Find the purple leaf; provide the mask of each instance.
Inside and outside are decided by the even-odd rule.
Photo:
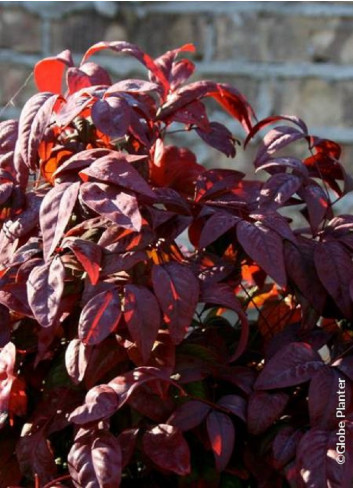
[[[80,175],[82,179],[87,180],[86,175],[101,181],[115,184],[151,198],[156,198],[155,194],[145,180],[132,165],[132,162],[146,159],[147,156],[141,155],[128,155],[121,152],[113,151],[110,154],[99,158],[91,164],[88,168],[81,171]]]
[[[201,234],[199,242],[199,247],[204,248],[215,241],[221,236],[231,229],[235,227],[236,223],[241,219],[225,212],[218,211],[209,218],[203,228]]]
[[[164,320],[167,325],[174,343],[177,344],[183,340],[186,332],[190,325],[196,308],[199,296],[199,286],[198,281],[191,270],[185,265],[173,262],[162,265],[154,265],[152,271],[152,281],[154,290],[164,315]]]
[[[81,340],[77,339],[72,339],[67,347],[65,354],[65,364],[68,374],[74,383],[77,384],[83,380],[88,363],[91,351],[91,348],[83,344]]]
[[[283,173],[272,175],[263,186],[260,193],[259,206],[262,211],[263,208],[275,210],[279,207],[283,206],[292,195],[295,194],[302,184],[302,179],[296,175]]]
[[[215,411],[212,411],[207,418],[207,430],[212,449],[215,459],[217,471],[222,472],[226,467],[229,461],[233,451],[235,439],[235,432],[233,423],[229,416],[223,413]]]
[[[173,426],[165,424],[159,424],[158,426],[146,431],[143,437],[142,442],[143,449],[146,455],[159,467],[164,470],[170,471],[178,475],[183,476],[189,474],[191,469],[190,464],[190,450],[188,445],[179,429]]]
[[[336,416],[336,411],[339,407],[339,394],[337,393],[340,389],[340,384],[345,385],[344,394],[344,400],[345,406],[350,406],[352,398],[352,389],[350,384],[345,377],[332,367],[325,366],[313,376],[309,387],[308,402],[311,427],[316,428],[334,430],[337,426],[339,420]]]
[[[289,395],[285,393],[281,392],[270,393],[265,391],[256,391],[249,397],[248,412],[248,428],[250,433],[257,435],[265,431],[279,418],[287,404],[289,399]]]
[[[105,339],[108,335],[116,329],[121,317],[121,307],[119,295],[117,289],[109,289],[94,296],[84,307],[81,313],[79,321],[78,330],[79,337],[86,345],[94,345],[99,343]]]
[[[327,199],[327,195],[320,185],[314,183],[314,182],[301,188],[298,194],[302,199],[306,202],[309,216],[309,222],[314,232],[316,232],[320,224],[328,212],[329,210],[329,203]]]
[[[279,351],[266,363],[255,384],[255,389],[277,389],[290,386],[294,386],[306,382],[312,378],[316,372],[325,365],[318,354],[309,344],[301,342],[295,342],[285,346]]]
[[[275,468],[280,469],[282,468],[294,459],[296,455],[297,446],[302,436],[302,432],[290,426],[284,426],[277,433],[273,441],[272,448],[273,452],[273,456]]]
[[[208,144],[213,147],[225,154],[228,157],[234,158],[236,154],[235,145],[236,140],[232,134],[224,125],[217,122],[211,122],[207,131],[201,128],[196,129],[197,134]]]
[[[135,196],[121,191],[116,187],[109,185],[98,183],[92,183],[88,182],[81,185],[80,194],[83,201],[87,206],[100,215],[125,228],[140,231],[142,224],[142,218],[138,206],[137,200]]]
[[[349,293],[349,288],[353,275],[353,266],[351,257],[342,244],[335,241],[327,241],[317,245],[315,249],[314,256],[316,270],[321,282],[329,294],[331,295],[342,312],[348,318],[353,318],[353,303]]]
[[[62,237],[71,217],[77,199],[80,183],[62,183],[53,187],[45,196],[41,204],[39,216],[40,225],[43,237],[43,254],[46,261],[54,251]]]
[[[304,434],[299,443],[297,450],[296,463],[296,467],[300,474],[302,480],[300,482],[307,487],[350,487],[353,476],[353,451],[351,443],[346,443],[345,462],[342,464],[338,463],[338,459],[339,455],[336,449],[338,439],[336,434],[337,428],[332,431],[326,431],[316,428],[312,428]],[[353,423],[347,421],[345,428],[346,439],[349,440],[353,437]]]
[[[191,400],[183,404],[172,414],[168,420],[168,424],[175,426],[182,431],[187,431],[192,429],[201,424],[211,409],[209,405],[201,401],[195,400]]]
[[[247,404],[244,398],[237,395],[230,394],[223,396],[218,400],[217,405],[229,411],[246,423],[246,406]]]
[[[155,295],[151,292],[146,287],[129,284],[125,286],[124,314],[124,318],[130,333],[142,356],[144,363],[149,359],[153,345],[156,339],[161,322],[159,306]]]
[[[29,276],[27,286],[28,301],[34,316],[41,326],[46,327],[54,326],[58,318],[60,303],[64,288],[64,284],[65,270],[63,265],[59,256],[56,256],[53,260],[38,266],[34,267]]]
[[[97,100],[92,107],[91,111],[93,124],[101,131],[114,139],[123,137],[127,132],[130,122],[130,107],[124,99],[120,97],[115,97],[111,96],[103,100]]]
[[[119,409],[119,399],[113,388],[108,385],[103,384],[96,386],[89,390],[86,395],[84,404],[78,407],[70,414],[69,421],[80,425],[90,423],[108,418],[114,414]]]
[[[102,256],[102,251],[101,247],[92,241],[85,240],[76,238],[78,239],[71,240],[66,240],[65,245],[69,247],[73,252],[78,260],[81,264],[86,272],[90,280],[92,285],[96,285],[99,279],[101,258]]]
[[[101,430],[92,430],[80,429],[77,434],[73,445],[68,455],[68,463],[70,474],[74,482],[76,487],[85,487],[89,488],[98,487],[103,488],[120,487],[122,464],[122,458],[120,445],[116,437],[107,431]]]
[[[237,224],[237,236],[240,243],[248,255],[257,263],[261,266],[261,268],[282,287],[286,287],[286,274],[283,255],[283,245],[281,237],[273,231],[265,227],[260,222],[252,223],[246,221],[242,221]]]

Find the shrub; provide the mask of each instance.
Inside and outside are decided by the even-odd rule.
[[[39,62],[33,71],[39,92],[26,103],[19,120],[1,122],[1,248],[0,301],[1,305],[0,400],[1,409],[0,468],[1,486],[124,487],[344,487],[352,484],[353,432],[352,388],[353,374],[353,346],[351,322],[353,315],[353,216],[334,214],[336,202],[353,189],[352,180],[340,163],[340,147],[335,142],[310,135],[304,122],[293,116],[273,116],[258,122],[249,103],[235,88],[223,83],[200,81],[184,84],[195,69],[192,61],[177,56],[194,48],[189,44],[153,59],[131,43],[99,43],[90,48],[76,68],[68,51]],[[189,149],[166,144],[172,124],[228,156],[235,157],[237,141],[224,125],[209,120],[204,102],[210,97],[241,124],[246,134],[245,149],[251,140],[259,144],[253,166],[266,178],[251,181],[235,169],[204,169]],[[104,48],[133,56],[146,66],[150,80],[130,79],[111,83],[108,73],[88,58]],[[293,143],[304,145],[306,156],[297,157]],[[262,129],[275,126],[260,140]]]

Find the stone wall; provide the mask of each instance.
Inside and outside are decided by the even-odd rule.
[[[346,163],[353,169],[353,112],[352,107],[353,85],[353,3],[349,2],[163,2],[44,2],[28,2],[4,1],[0,4],[0,104],[1,118],[16,117],[23,103],[34,90],[32,79],[28,79],[34,63],[39,59],[69,48],[78,60],[86,48],[97,41],[127,40],[138,44],[151,55],[157,55],[169,49],[191,41],[196,45],[197,51],[193,58],[198,67],[198,76],[232,83],[246,95],[260,118],[275,113],[291,113],[304,118],[313,133],[337,140],[343,145]],[[115,77],[140,76],[143,70],[135,60],[106,53],[100,59],[100,63],[109,68]],[[201,160],[213,166],[230,164],[218,153],[206,151],[200,145],[196,149]],[[235,133],[241,135],[238,125],[219,112],[214,112],[214,118],[228,122]],[[243,167],[249,163],[240,153],[238,164]],[[26,84],[12,100],[13,95],[21,88],[26,79]]]

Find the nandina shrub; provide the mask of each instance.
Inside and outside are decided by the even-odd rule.
[[[98,43],[89,49],[76,68],[68,51],[37,63],[34,74],[39,93],[27,102],[18,121],[1,122],[0,150],[1,258],[0,301],[1,305],[0,400],[1,405],[0,468],[1,486],[112,487],[343,487],[351,485],[353,477],[353,417],[352,402],[353,356],[352,324],[353,312],[353,216],[335,214],[335,203],[353,189],[352,181],[340,163],[340,147],[335,142],[310,135],[304,122],[292,116],[274,116],[258,122],[249,103],[233,86],[207,81],[184,84],[195,69],[192,61],[176,57],[194,49],[190,44],[153,59],[128,42]],[[259,145],[253,165],[263,178],[249,181],[232,160],[229,169],[205,170],[190,149],[168,145],[166,138],[176,127],[233,158],[237,141],[224,125],[209,120],[204,102],[211,97],[244,127],[246,135],[244,147],[251,141]],[[150,80],[127,79],[112,83],[106,71],[88,59],[103,48],[134,56],[145,65]],[[297,141],[306,147],[307,155],[299,160],[293,147]],[[268,125],[275,126],[260,140],[259,135]]]

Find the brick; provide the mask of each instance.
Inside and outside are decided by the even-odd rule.
[[[125,24],[127,28],[128,40],[137,44],[145,51],[152,56],[158,56],[168,50],[173,49],[187,43],[194,43],[197,51],[193,59],[201,59],[205,54],[208,23],[208,17],[204,15],[168,15],[156,13],[152,15],[147,15],[143,18],[139,18],[126,11]]]
[[[8,64],[2,64],[0,71],[0,105],[3,106],[7,104],[17,92],[19,89],[20,91],[13,100],[12,106],[21,108],[28,99],[37,92],[34,85],[33,78],[29,80],[26,86],[22,87],[31,72],[31,69],[21,67]]]
[[[0,5],[0,48],[6,48],[15,50],[24,53],[35,53],[41,51],[41,20],[35,15],[33,15],[20,8],[12,8],[6,5],[6,7],[2,1],[3,5]]]
[[[103,40],[107,26],[107,20],[103,17],[91,11],[86,12],[74,13],[61,18],[63,19],[53,21],[51,27],[51,49],[53,53],[58,53],[63,50],[68,49],[75,53],[82,53],[88,49],[91,45]]]
[[[343,94],[341,88],[341,82],[331,83],[323,80],[311,78],[312,79],[294,80],[276,80],[274,112],[278,114],[291,114],[303,118],[309,127],[328,126],[342,126],[344,121],[344,105]]]
[[[308,17],[297,15],[290,15],[261,12],[241,12],[227,16],[219,15],[215,21],[215,59],[220,60],[230,59],[269,62],[312,62],[351,63],[353,59],[351,44],[353,40],[353,22],[352,18],[326,17]]]

